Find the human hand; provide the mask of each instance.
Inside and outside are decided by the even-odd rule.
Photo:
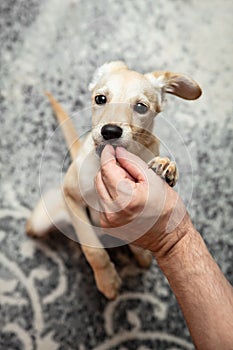
[[[120,146],[115,149],[108,144],[104,149],[101,156],[101,169],[96,176],[96,188],[100,198],[103,210],[100,214],[100,222],[102,227],[110,234],[129,242],[133,242],[145,249],[149,249],[156,254],[165,254],[171,247],[175,245],[186,232],[185,228],[187,224],[191,224],[185,207],[179,195],[172,189],[157,175],[152,170],[148,168],[147,164],[138,157],[130,153]]]

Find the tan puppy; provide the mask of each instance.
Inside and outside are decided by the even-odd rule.
[[[56,115],[62,127],[73,161],[65,177],[62,190],[54,190],[49,192],[38,204],[27,223],[27,233],[37,237],[43,236],[54,227],[59,227],[61,222],[72,223],[84,253],[93,270],[98,288],[107,298],[112,299],[116,297],[120,286],[120,279],[114,266],[110,260],[107,252],[102,246],[99,238],[90,222],[87,212],[88,203],[92,221],[97,227],[99,223],[98,216],[98,200],[94,185],[94,178],[99,168],[99,155],[106,144],[118,145],[141,157],[155,172],[161,176],[173,187],[176,183],[178,176],[175,162],[171,162],[168,158],[159,158],[159,145],[156,137],[152,134],[154,118],[162,109],[165,99],[165,94],[169,93],[190,100],[197,99],[201,94],[201,90],[195,81],[184,75],[167,72],[157,72],[142,74],[128,69],[126,65],[120,61],[105,64],[97,70],[90,86],[92,93],[92,131],[80,145],[71,121],[65,114],[60,105],[48,94]],[[130,246],[139,264],[145,267],[150,265],[151,259],[150,253],[134,246]],[[148,154],[154,155],[148,159]],[[80,171],[84,167],[86,171]]]

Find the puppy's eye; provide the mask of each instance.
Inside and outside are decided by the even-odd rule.
[[[95,99],[96,104],[101,105],[102,104],[106,104],[107,100],[106,96],[102,95],[97,95],[96,94]]]
[[[134,105],[134,111],[135,111],[140,114],[144,114],[147,113],[148,109],[149,109],[145,104],[141,103],[136,103],[138,104]]]

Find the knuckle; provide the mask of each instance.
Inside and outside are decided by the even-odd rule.
[[[111,167],[110,161],[107,162],[101,165],[101,172],[103,173],[108,172],[110,167]]]
[[[106,228],[110,227],[109,226],[109,223],[105,213],[101,213],[100,218],[100,223],[101,227]]]
[[[116,219],[116,217],[115,213],[113,213],[109,212],[111,213],[106,213],[106,218],[108,223],[114,223]]]

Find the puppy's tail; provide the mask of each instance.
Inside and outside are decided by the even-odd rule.
[[[77,132],[71,119],[67,114],[62,107],[58,102],[53,96],[52,94],[46,91],[45,93],[48,98],[50,102],[55,115],[62,129],[65,139],[68,148],[72,159],[73,161],[76,157],[79,149],[81,145],[80,141],[79,141]]]

